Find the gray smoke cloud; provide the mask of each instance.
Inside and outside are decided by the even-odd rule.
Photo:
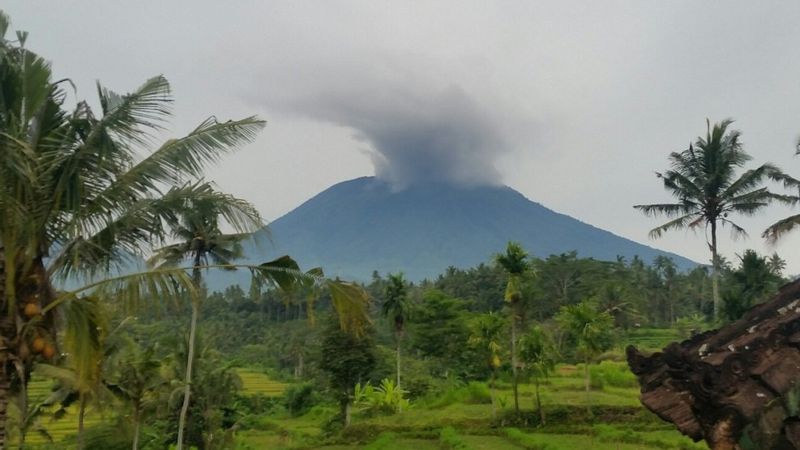
[[[361,73],[362,63],[349,67],[320,69],[314,73],[324,73],[325,77],[304,82],[302,77],[292,80],[293,89],[269,96],[266,100],[269,107],[302,116],[351,128],[356,139],[369,144],[368,149],[377,177],[390,183],[397,189],[424,183],[445,183],[471,186],[478,185],[497,185],[503,182],[495,164],[498,158],[509,151],[511,146],[498,113],[459,85],[439,83],[410,76],[379,77],[374,73]]]

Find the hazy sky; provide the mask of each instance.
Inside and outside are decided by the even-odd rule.
[[[208,176],[228,191],[254,202],[268,220],[277,218],[333,183],[375,173],[401,187],[436,179],[468,184],[508,184],[534,201],[620,235],[702,261],[709,259],[703,233],[675,232],[658,241],[648,241],[647,231],[661,222],[635,212],[632,204],[670,201],[653,172],[668,169],[667,153],[682,150],[705,130],[705,121],[732,117],[756,163],[769,161],[800,177],[800,158],[792,156],[800,131],[800,3],[736,1],[471,1],[313,1],[53,1],[5,0],[1,8],[11,16],[14,27],[30,31],[28,46],[52,61],[57,77],[70,77],[78,87],[77,98],[95,99],[94,81],[121,92],[131,91],[152,75],[163,74],[171,81],[176,99],[172,133],[185,133],[210,114],[225,119],[257,114],[269,122],[258,141],[210,171]],[[770,248],[758,237],[764,227],[792,211],[776,207],[758,217],[739,220],[752,237],[732,243],[726,231],[721,236],[722,253],[731,258],[745,248],[782,254],[793,273],[800,273],[800,232]]]

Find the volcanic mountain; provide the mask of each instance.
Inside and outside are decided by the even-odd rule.
[[[697,264],[683,257],[646,246],[556,212],[528,199],[510,187],[460,187],[444,184],[422,184],[395,192],[389,184],[373,177],[363,177],[333,185],[269,225],[270,239],[264,231],[257,234],[256,242],[246,242],[245,254],[250,262],[260,262],[288,253],[305,268],[323,267],[327,275],[366,282],[375,269],[382,274],[401,271],[411,280],[436,277],[449,266],[467,268],[489,260],[494,253],[503,252],[508,241],[518,241],[533,255],[541,257],[577,250],[579,256],[613,261],[619,254],[630,260],[636,254],[648,263],[659,254],[671,257],[680,268],[692,268]]]

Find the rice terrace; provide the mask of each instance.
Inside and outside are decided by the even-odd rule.
[[[800,275],[800,213],[800,84],[799,5],[775,2],[726,2],[452,1],[222,2],[213,0],[116,2],[7,0],[0,13],[0,450],[573,450],[800,450]]]

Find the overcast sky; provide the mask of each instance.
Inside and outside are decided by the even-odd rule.
[[[737,1],[513,1],[278,2],[256,1],[53,1],[5,0],[2,7],[17,28],[31,32],[27,46],[52,60],[57,77],[70,77],[78,87],[78,98],[94,99],[94,81],[121,92],[131,91],[152,75],[163,74],[171,81],[176,99],[172,134],[186,133],[206,117],[235,118],[256,114],[269,122],[258,140],[208,173],[221,187],[256,204],[267,220],[275,219],[332,184],[359,176],[378,174],[399,188],[433,179],[465,184],[506,184],[544,205],[620,235],[702,261],[709,259],[703,233],[674,232],[657,241],[648,241],[647,231],[660,223],[633,210],[632,204],[670,201],[653,172],[668,169],[668,152],[682,150],[705,129],[705,120],[733,118],[755,163],[770,161],[800,177],[800,158],[792,156],[800,131],[800,3]],[[729,259],[746,248],[778,253],[789,262],[789,272],[800,273],[800,232],[770,248],[758,236],[767,225],[792,212],[776,206],[758,217],[739,220],[752,236],[734,243],[724,231],[719,245]]]

